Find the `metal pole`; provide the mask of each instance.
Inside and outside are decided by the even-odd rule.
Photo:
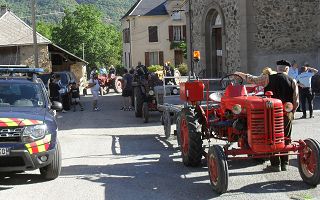
[[[82,43],[83,47],[83,56],[82,57],[84,61],[85,59],[85,45],[86,44]]]
[[[32,22],[33,34],[34,50],[34,58],[35,68],[39,68],[39,63],[38,52],[37,39],[36,22],[36,18],[35,14],[36,10],[36,5],[35,0],[32,0],[31,4],[32,16]]]
[[[191,4],[191,0],[189,0],[189,20],[190,36],[189,34],[190,40],[190,53],[191,63],[190,61],[191,67],[191,71],[192,77],[194,72],[193,57],[193,48],[192,41],[193,43],[192,38],[192,15],[191,11],[192,13]]]

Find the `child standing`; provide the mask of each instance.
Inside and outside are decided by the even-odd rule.
[[[73,109],[74,107],[73,111],[75,112],[76,110],[76,106],[78,103],[82,112],[84,110],[82,105],[80,101],[80,95],[79,88],[75,82],[73,82],[71,86],[71,92],[70,90],[72,98]]]

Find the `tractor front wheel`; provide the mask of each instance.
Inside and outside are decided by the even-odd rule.
[[[142,117],[142,109],[143,99],[141,91],[139,87],[134,87],[134,100],[135,116],[138,117]]]
[[[148,123],[149,119],[149,112],[148,103],[146,102],[144,102],[142,106],[142,114],[144,121],[144,123]]]
[[[168,111],[164,111],[162,115],[162,117],[164,128],[164,132],[167,139],[170,137],[171,131],[171,119],[170,112]]]
[[[185,166],[198,166],[201,164],[202,152],[202,144],[203,142],[201,136],[201,132],[198,131],[199,126],[198,120],[192,109],[188,108],[184,108],[181,112],[180,117],[178,123],[180,126],[178,130],[177,131],[178,142],[181,150],[182,159]]]
[[[207,162],[210,181],[212,187],[217,193],[221,194],[227,191],[228,185],[228,167],[226,157],[222,147],[218,145],[214,145],[210,147],[208,154]]]
[[[320,180],[320,163],[319,159],[320,153],[320,145],[318,141],[311,139],[307,139],[304,141],[306,144],[306,146],[298,156],[298,166],[300,175],[305,183],[312,186],[316,186],[319,184]]]

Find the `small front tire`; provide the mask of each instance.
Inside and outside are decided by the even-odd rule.
[[[142,116],[144,120],[144,123],[148,123],[149,121],[149,112],[148,103],[146,102],[144,102],[142,106]]]
[[[304,182],[310,185],[315,187],[316,186],[320,183],[320,160],[319,162],[320,156],[320,145],[318,141],[311,139],[307,139],[304,141],[306,144],[306,146],[298,156],[298,167],[300,175]]]
[[[213,189],[214,190],[219,194],[221,194],[227,191],[228,185],[228,167],[226,157],[222,147],[218,145],[214,145],[210,147],[208,154],[208,162],[207,160],[208,165],[208,169],[210,180],[211,185]]]

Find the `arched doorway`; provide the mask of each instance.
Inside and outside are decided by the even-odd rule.
[[[208,13],[206,17],[205,28],[205,34],[206,56],[206,77],[208,78],[221,77],[223,76],[223,64],[224,66],[223,59],[224,55],[223,54],[224,50],[223,39],[223,32],[224,34],[223,25],[223,17],[219,11],[215,9],[211,9]]]

